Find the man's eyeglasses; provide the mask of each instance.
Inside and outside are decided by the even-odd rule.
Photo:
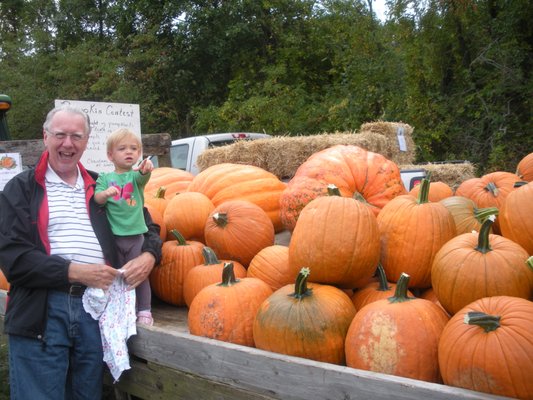
[[[84,140],[88,137],[87,135],[79,133],[75,133],[69,134],[62,132],[50,132],[48,131],[46,132],[57,140],[61,141],[69,137],[72,141],[77,142]]]

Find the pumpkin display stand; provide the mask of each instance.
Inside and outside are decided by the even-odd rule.
[[[253,348],[191,335],[187,325],[187,308],[175,307],[154,300],[153,306],[154,326],[137,325],[137,334],[130,339],[129,343],[131,369],[123,373],[118,383],[113,386],[118,400],[134,397],[142,399],[224,399],[231,400],[303,399],[308,400],[339,399],[371,399],[375,400],[402,399],[429,399],[436,400],[469,399],[483,400],[504,398],[463,389],[367,371],[295,357],[278,354]],[[3,332],[6,292],[0,289],[0,332]],[[106,378],[106,385],[112,385],[112,379],[109,374]],[[0,343],[8,339],[0,333]]]

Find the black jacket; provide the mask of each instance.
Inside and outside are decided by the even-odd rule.
[[[48,153],[45,152],[35,169],[26,170],[11,179],[0,193],[0,266],[10,284],[4,327],[4,333],[43,339],[47,316],[47,295],[49,289],[64,287],[68,285],[68,268],[70,261],[57,256],[50,255],[50,245],[47,233],[48,219],[48,205],[45,184],[45,175],[48,163]],[[97,205],[93,197],[97,173],[87,170],[79,163],[80,169],[85,185],[88,213],[95,233],[101,246],[107,264],[117,268],[117,254],[112,233],[104,208]],[[161,240],[159,236],[159,226],[152,222],[149,213],[144,209],[148,232],[144,234],[143,252],[153,253],[157,265],[161,258]]]

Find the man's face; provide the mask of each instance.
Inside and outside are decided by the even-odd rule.
[[[53,170],[60,176],[63,174],[69,174],[76,170],[76,166],[87,146],[88,140],[88,135],[85,131],[85,119],[81,115],[60,111],[54,115],[50,123],[49,132],[44,131],[44,143],[49,153],[49,162]]]

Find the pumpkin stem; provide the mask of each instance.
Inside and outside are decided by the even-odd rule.
[[[489,235],[491,227],[494,222],[496,217],[493,214],[484,221],[480,229],[478,237],[478,244],[475,249],[483,254],[485,254],[492,250],[490,246]]]
[[[413,297],[409,297],[407,293],[408,288],[408,284],[410,277],[407,273],[402,273],[397,283],[394,296],[388,298],[390,303],[399,303],[415,299]]]
[[[368,204],[367,200],[364,197],[361,193],[356,191],[355,193],[354,191],[353,197],[352,195],[353,199],[354,199],[363,203]]]
[[[380,262],[377,268],[377,273],[379,285],[377,290],[380,291],[386,291],[390,290],[390,287],[388,282],[387,279],[385,271],[383,267]]]
[[[515,182],[513,186],[514,188],[518,188],[528,184],[530,182],[524,181],[519,181]]]
[[[428,203],[429,201],[430,180],[431,178],[431,171],[427,173],[426,177],[422,179],[420,185],[420,189],[418,195],[417,203],[420,204]]]
[[[307,287],[307,280],[310,273],[310,269],[304,266],[300,271],[296,279],[295,285],[295,289],[294,293],[290,294],[289,296],[293,297],[299,300],[303,299],[303,298],[311,295],[313,290]]]
[[[212,217],[214,221],[217,225],[218,226],[224,228],[228,223],[227,213],[214,213]]]
[[[494,182],[489,182],[483,189],[489,192],[495,197],[497,197],[499,194],[499,190],[496,186]]]
[[[239,280],[235,278],[234,269],[234,264],[231,262],[225,262],[224,265],[222,273],[222,281],[216,285],[219,286],[223,286],[228,287],[233,285],[239,282]]]
[[[206,246],[204,246],[202,250],[202,252],[204,259],[204,265],[213,265],[220,264],[220,262],[217,257],[215,253],[210,247]]]
[[[328,184],[327,187],[327,195],[330,196],[337,196],[341,197],[342,196],[339,189],[336,185],[332,184]]]
[[[487,332],[493,331],[500,327],[500,321],[501,317],[499,316],[490,315],[480,312],[473,311],[465,314],[464,319],[464,323],[471,325],[476,325],[482,328]]]
[[[488,217],[492,215],[496,216],[500,214],[498,208],[494,207],[486,207],[488,208],[483,208],[477,209],[479,208],[474,208],[474,216],[480,224],[483,224]]]
[[[165,198],[166,191],[166,187],[162,186],[160,186],[157,190],[154,196],[154,198],[161,198],[161,199]]]
[[[526,263],[533,272],[533,256],[530,256],[526,261]]]
[[[171,229],[171,234],[174,236],[178,243],[176,243],[180,246],[188,245],[188,242],[187,244],[186,240],[180,232],[174,229],[172,231]]]

